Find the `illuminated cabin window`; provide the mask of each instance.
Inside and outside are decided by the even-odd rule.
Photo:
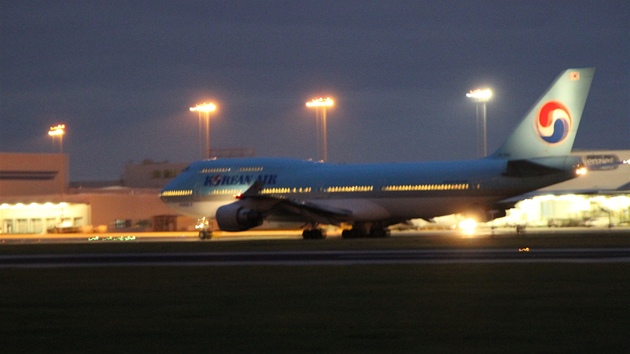
[[[202,174],[209,173],[213,173],[222,172],[222,173],[231,171],[231,168],[207,168],[199,170],[199,173],[204,173]]]
[[[259,172],[263,170],[263,167],[243,167],[238,169],[240,170],[238,171],[245,172]]]
[[[470,185],[466,183],[460,184],[434,184],[412,185],[400,185],[386,186],[382,187],[381,191],[441,191],[462,190],[466,190],[470,189]]]
[[[324,192],[329,193],[339,193],[360,192],[370,192],[373,190],[373,186],[332,186],[324,189]]]
[[[240,189],[214,189],[216,190],[212,190],[211,195],[237,195],[242,193],[244,191]]]
[[[164,197],[168,197],[185,196],[192,195],[192,190],[168,190],[170,191],[166,191],[162,192],[161,196]]]
[[[260,194],[279,194],[298,193],[310,193],[312,189],[311,187],[307,187],[299,188],[293,187],[295,188],[263,188],[260,192]]]

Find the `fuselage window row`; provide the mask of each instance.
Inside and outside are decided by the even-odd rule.
[[[242,167],[238,169],[240,170],[238,171],[243,172],[259,172],[263,171],[263,167]]]
[[[429,184],[427,185],[403,185],[383,186],[380,191],[389,192],[418,191],[443,191],[470,190],[470,184]],[[370,192],[374,191],[374,186],[333,186],[319,189],[323,193],[343,193]],[[277,188],[264,188],[260,190],[260,194],[278,194],[301,193],[310,193],[314,190],[310,187],[279,187]],[[240,189],[214,189],[210,194],[217,195],[238,195],[244,191]],[[166,191],[162,193],[163,197],[192,195],[192,190],[176,190],[172,191]]]
[[[214,173],[221,172],[223,173],[232,171],[231,170],[231,168],[206,168],[199,170],[200,175],[201,174]]]
[[[298,188],[294,187],[295,188],[264,188],[259,192],[262,194],[277,194],[296,193],[309,193],[313,190],[312,189],[311,187]]]
[[[381,191],[434,191],[457,190],[466,190],[470,189],[469,184],[425,184],[421,185],[400,185],[384,186]]]
[[[240,189],[214,189],[216,190],[212,190],[211,194],[214,195],[238,195],[242,193],[244,191]]]
[[[168,191],[163,191],[161,195],[163,197],[167,197],[184,196],[188,196],[193,194],[193,191],[191,190],[166,190]]]

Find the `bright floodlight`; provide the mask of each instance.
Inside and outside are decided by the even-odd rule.
[[[478,128],[477,133],[478,144],[481,143],[481,146],[478,145],[478,152],[481,158],[487,156],[486,117],[486,103],[492,96],[492,91],[489,89],[476,89],[470,91],[466,95],[467,97],[472,99],[472,101],[476,103],[477,117]]]
[[[306,102],[306,106],[310,108],[311,107],[328,107],[333,106],[334,103],[332,99],[328,98],[320,98],[316,99],[311,100],[313,101]]]
[[[210,112],[215,111],[217,107],[216,106],[214,103],[210,102],[211,103],[203,103],[198,105],[194,107],[190,107],[190,111],[206,112]]]
[[[492,91],[489,89],[477,89],[475,90],[471,90],[468,94],[467,92],[466,96],[472,99],[476,102],[487,102],[492,96]]]
[[[48,133],[49,136],[51,136],[53,144],[53,149],[54,147],[54,143],[55,137],[59,137],[60,147],[60,153],[63,153],[63,137],[65,133],[65,124],[58,124],[58,125],[51,127]]]
[[[190,112],[198,112],[200,120],[200,133],[201,131],[201,121],[202,115],[205,119],[205,153],[201,155],[203,155],[206,159],[210,159],[210,145],[209,138],[210,140],[209,124],[209,120],[210,112],[216,111],[217,107],[213,102],[207,103],[198,104],[198,105],[194,107],[190,107]]]
[[[306,107],[311,108],[316,108],[316,116],[319,121],[319,114],[318,114],[320,107],[322,112],[322,124],[323,139],[322,149],[323,147],[322,156],[322,161],[327,162],[327,139],[326,116],[326,108],[335,105],[332,99],[328,97],[324,99],[320,97],[320,98],[312,100],[306,103]]]
[[[475,232],[475,230],[478,224],[474,219],[468,218],[470,219],[466,219],[459,222],[459,227],[464,235],[472,236]]]
[[[60,136],[65,134],[65,125],[63,124],[59,124],[56,126],[51,127],[48,133],[49,136]]]

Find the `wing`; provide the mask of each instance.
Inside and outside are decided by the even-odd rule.
[[[339,223],[349,219],[352,214],[350,210],[334,208],[307,201],[292,199],[277,195],[269,194],[264,195],[259,193],[262,189],[262,183],[257,181],[246,191],[241,194],[238,198],[254,209],[264,210],[265,217],[284,219],[298,219],[302,221],[338,225]]]

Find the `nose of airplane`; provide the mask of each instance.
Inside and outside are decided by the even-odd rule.
[[[168,203],[178,202],[187,197],[192,195],[193,191],[194,181],[190,181],[190,176],[186,173],[182,173],[170,182],[162,189],[160,193],[160,197],[163,202]]]

